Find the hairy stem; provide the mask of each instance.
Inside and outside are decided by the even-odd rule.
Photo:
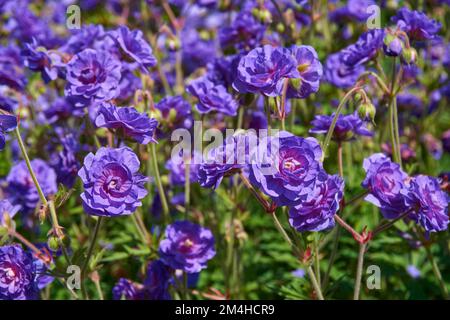
[[[362,273],[364,258],[364,256],[366,248],[367,243],[360,243],[358,258],[356,276],[355,281],[354,296],[354,300],[359,300],[360,294],[361,285]]]

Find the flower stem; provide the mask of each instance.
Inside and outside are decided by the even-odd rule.
[[[364,256],[366,248],[367,243],[360,243],[358,258],[356,276],[355,281],[354,296],[354,300],[359,300],[360,294],[361,283],[362,275],[363,264],[364,260]]]
[[[168,222],[170,218],[169,213],[169,209],[166,196],[164,190],[161,179],[156,156],[156,147],[154,143],[150,143],[151,158],[151,162],[156,183],[163,210],[164,218],[164,219],[166,223]]]
[[[24,144],[20,134],[19,128],[18,125],[15,129],[15,133],[16,133],[19,145],[20,148],[30,174],[34,184],[38,192],[41,203],[46,207],[48,206],[48,203],[46,198],[38,181],[34,172],[32,168],[31,163]]]
[[[432,269],[435,276],[438,281],[444,299],[448,300],[449,298],[449,293],[446,285],[444,279],[443,281],[442,275],[435,259],[430,249],[426,244],[425,247],[424,245],[426,251],[427,257],[432,266]]]
[[[189,158],[189,163],[186,163],[188,159],[185,159],[184,163],[185,169],[185,195],[184,193],[185,199],[185,219],[187,219],[189,213],[190,207],[190,160]]]
[[[314,236],[314,259],[316,278],[318,283],[320,284],[321,282],[320,262],[319,249],[319,242],[318,240],[319,234],[316,232]]]
[[[338,106],[333,119],[322,146],[323,149],[322,160],[325,159],[327,150],[333,134],[336,124],[338,118],[345,104],[355,92],[361,89],[358,85],[347,92],[342,100]]]
[[[319,284],[315,276],[311,266],[308,266],[307,269],[308,274],[310,278],[312,284],[314,288],[319,300],[324,300],[324,298]]]
[[[339,174],[342,178],[344,177],[343,166],[342,148],[342,143],[340,142],[338,142],[338,149],[337,153],[338,159],[338,170]]]
[[[401,163],[400,145],[399,136],[398,118],[397,111],[397,104],[395,91],[396,73],[396,60],[395,57],[392,68],[391,81],[390,94],[391,92],[390,99],[389,111],[390,125],[390,131],[393,157],[395,162],[399,163],[401,167]]]
[[[94,228],[93,235],[91,239],[87,254],[86,259],[84,262],[81,272],[81,281],[83,292],[84,298],[88,300],[88,297],[86,289],[84,282],[90,259],[92,255],[98,236],[99,231],[102,221],[103,217],[99,216],[97,220]]]

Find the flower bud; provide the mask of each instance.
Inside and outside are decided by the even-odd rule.
[[[403,49],[403,43],[400,38],[391,34],[387,34],[384,39],[383,49],[386,55],[394,57],[400,55]]]
[[[59,248],[59,241],[57,237],[53,236],[50,236],[47,242],[48,247],[53,251],[57,251]]]
[[[261,10],[260,10],[259,14],[259,18],[262,23],[271,23],[272,21],[272,15],[270,11],[265,8]]]
[[[405,48],[402,52],[401,58],[404,63],[409,64],[416,63],[417,59],[417,52],[414,48],[410,47],[411,48]]]
[[[374,120],[376,112],[376,109],[374,105],[369,101],[359,104],[361,105],[358,108],[358,113],[359,117],[363,120],[370,120],[373,124],[375,123]]]
[[[9,232],[7,227],[5,226],[0,226],[0,238],[4,237],[4,236],[8,235],[8,231]]]
[[[169,37],[168,37],[165,42],[165,45],[168,50],[173,52],[179,50],[181,46],[180,42],[177,38]]]

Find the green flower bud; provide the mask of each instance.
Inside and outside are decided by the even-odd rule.
[[[276,28],[277,32],[282,33],[286,32],[285,31],[285,27],[283,23],[278,23],[276,26]]]
[[[358,113],[360,118],[363,120],[369,120],[374,124],[375,124],[374,120],[376,113],[376,109],[374,105],[369,101],[368,102],[362,103],[360,105],[358,109]]]
[[[7,227],[5,226],[0,226],[0,238],[4,237],[4,236],[8,235],[9,232]]]
[[[52,236],[48,239],[47,243],[48,247],[53,251],[57,251],[59,248],[59,239],[57,237],[53,236]]]
[[[416,63],[418,55],[416,50],[414,48],[410,47],[411,48],[404,48],[404,49],[401,56],[403,61],[408,64]]]
[[[271,23],[272,21],[272,15],[270,11],[266,9],[261,9],[259,13],[259,18],[261,22],[266,23]]]

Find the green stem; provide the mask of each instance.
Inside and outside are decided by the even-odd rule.
[[[360,245],[358,257],[357,268],[355,281],[354,296],[354,300],[359,300],[360,294],[361,285],[362,273],[364,258],[364,256],[366,248],[366,243],[360,243]]]
[[[37,179],[35,174],[32,168],[31,163],[24,144],[20,134],[19,128],[18,125],[15,129],[15,133],[16,133],[19,145],[20,148],[30,174],[34,184],[38,192],[40,199],[41,203],[47,208],[48,204],[48,202]]]
[[[169,221],[170,217],[169,209],[166,196],[164,190],[161,179],[157,161],[156,154],[156,147],[154,143],[150,143],[151,154],[150,156],[156,183],[158,189],[159,195],[163,209],[164,219],[166,223]]]
[[[99,230],[102,222],[103,216],[102,218],[101,216],[97,218],[96,223],[94,229],[93,235],[91,239],[87,254],[86,259],[84,262],[81,272],[81,281],[83,292],[85,299],[88,299],[87,291],[84,282],[86,277],[86,273],[89,265],[90,259],[92,255],[98,236]]]
[[[314,236],[314,260],[316,276],[317,281],[320,285],[321,281],[320,262],[319,249],[319,242],[318,240],[319,234],[316,232]]]
[[[184,162],[185,170],[185,219],[189,218],[188,217],[189,212],[190,208],[190,163],[191,160],[190,159],[186,159]],[[185,163],[188,161],[189,163]]]
[[[401,166],[401,159],[399,139],[398,119],[397,110],[397,106],[395,90],[396,74],[396,57],[394,60],[392,67],[391,82],[390,93],[391,91],[390,100],[389,110],[390,126],[390,131],[393,157],[395,162],[399,163]]]
[[[308,266],[307,269],[308,274],[310,278],[312,284],[314,288],[319,300],[324,300],[324,298],[319,284],[315,276],[311,266]]]
[[[322,146],[323,150],[322,160],[325,159],[327,150],[333,134],[336,124],[338,118],[345,104],[353,94],[357,91],[361,89],[359,86],[357,86],[348,91],[343,98],[338,106],[333,119]]]
[[[331,252],[327,269],[322,282],[322,288],[326,289],[329,281],[329,277],[333,266],[336,259],[338,249],[341,230],[340,226],[337,225],[335,228],[335,233],[333,239],[333,247]]]
[[[444,279],[443,281],[442,275],[435,259],[429,247],[425,245],[425,247],[424,245],[426,251],[427,257],[432,266],[432,269],[435,276],[438,281],[444,299],[448,300],[449,298],[449,293],[446,285]]]

